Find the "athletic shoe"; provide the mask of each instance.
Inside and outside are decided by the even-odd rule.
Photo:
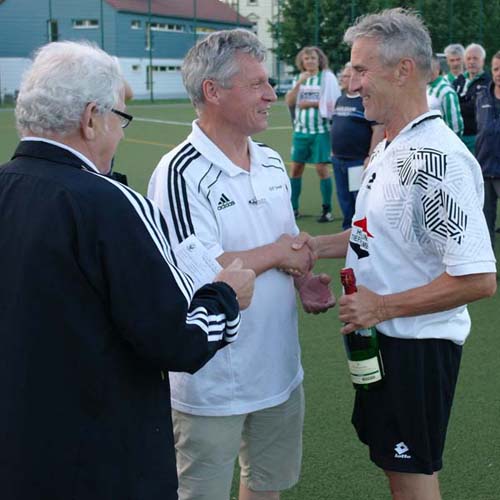
[[[295,210],[293,211],[295,219],[297,219],[301,218],[301,215],[298,210]]]
[[[332,215],[330,211],[330,207],[326,205],[322,205],[322,210],[323,210],[321,215],[317,220],[317,222],[322,223],[332,222],[334,220]]]

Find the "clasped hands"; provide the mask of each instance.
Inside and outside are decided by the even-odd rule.
[[[325,312],[336,304],[336,300],[330,289],[329,285],[331,281],[331,277],[324,273],[315,275],[311,272],[316,260],[316,255],[313,249],[311,238],[307,233],[301,232],[298,236],[293,237],[287,234],[283,235],[275,242],[280,245],[283,251],[283,256],[279,269],[284,272],[294,277],[295,285],[300,297],[305,312],[316,314]]]

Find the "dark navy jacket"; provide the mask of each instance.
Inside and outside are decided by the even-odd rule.
[[[223,334],[235,334],[229,320],[239,321],[237,301],[231,288],[222,283],[204,286],[192,298],[192,280],[177,269],[163,230],[166,226],[157,208],[135,192],[93,171],[68,150],[42,142],[22,141],[10,162],[0,168],[0,399],[0,499],[6,500],[177,500],[177,481],[170,409],[168,373],[161,370],[196,371],[226,344]]]
[[[491,82],[487,91],[483,92],[477,99],[476,104],[476,118],[478,129],[475,150],[477,159],[481,166],[484,177],[489,177],[500,178],[500,114],[495,106],[494,83]]]
[[[461,113],[464,123],[464,136],[471,136],[476,135],[477,131],[475,116],[475,105],[477,97],[486,89],[491,81],[491,77],[488,73],[484,72],[474,79],[466,90],[466,79],[464,74],[460,74],[453,82],[452,86],[458,94]]]

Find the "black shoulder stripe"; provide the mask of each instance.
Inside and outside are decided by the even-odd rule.
[[[161,219],[161,215],[159,209],[152,202],[136,192],[120,183],[100,174],[95,173],[95,175],[112,184],[123,194],[133,208],[149,234],[158,250],[167,264],[179,288],[185,297],[188,304],[190,303],[194,292],[193,280],[176,266],[173,259],[173,253],[164,234],[161,229],[161,224],[158,224]]]
[[[262,164],[262,167],[267,168],[274,168],[282,171],[285,172],[284,168],[280,166],[274,165],[268,165]]]
[[[201,189],[201,184],[204,179],[208,174],[212,168],[213,167],[213,163],[211,163],[209,167],[205,173],[201,178],[198,184],[198,188],[197,190],[199,194]]]
[[[168,176],[168,183],[169,201],[172,218],[177,239],[179,243],[190,235],[194,233],[194,228],[190,214],[189,207],[189,203],[185,181],[182,174],[189,164],[201,155],[190,143],[188,148],[182,148],[175,157],[171,160]]]

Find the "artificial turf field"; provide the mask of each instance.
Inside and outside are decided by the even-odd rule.
[[[320,316],[299,315],[303,361],[305,372],[306,410],[302,478],[296,487],[282,494],[282,500],[377,500],[390,498],[384,475],[369,461],[366,448],[359,443],[350,422],[353,392],[348,376],[336,308]],[[469,308],[473,323],[472,332],[465,346],[460,376],[448,434],[441,480],[442,493],[445,500],[500,500],[500,292],[495,297],[472,304]],[[148,104],[132,103],[127,109],[135,117],[118,149],[115,165],[116,170],[127,174],[131,186],[144,194],[151,173],[161,156],[183,139],[189,132],[194,113],[190,105],[184,102]],[[318,224],[316,220],[320,207],[318,179],[314,171],[308,167],[304,178],[301,211],[305,215],[298,221],[300,228],[313,234],[340,231],[340,211],[335,202],[333,211],[336,220],[329,224]],[[269,129],[256,138],[278,150],[287,163],[290,158],[291,129],[287,108],[279,101],[272,110]],[[0,109],[0,164],[8,160],[17,143],[12,109]],[[333,289],[336,295],[340,294],[339,271],[343,264],[339,261],[320,261],[315,269],[333,275]],[[500,255],[500,236],[497,236],[497,259]],[[231,498],[237,498],[236,480]],[[397,265],[386,272],[397,272]]]

